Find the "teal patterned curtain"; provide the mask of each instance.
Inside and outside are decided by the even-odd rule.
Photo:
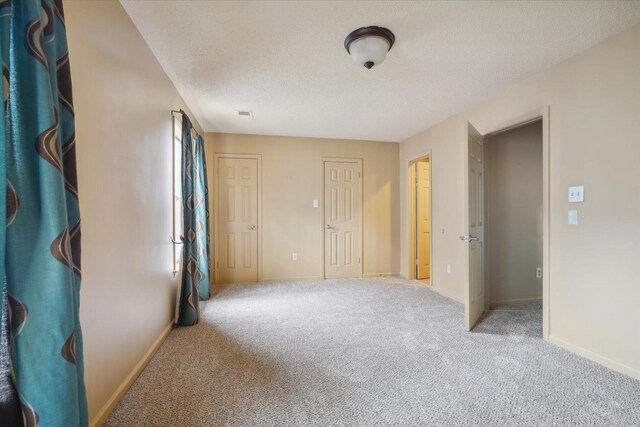
[[[189,326],[198,323],[199,317],[198,302],[209,298],[210,288],[210,260],[208,188],[204,147],[202,138],[195,130],[186,114],[183,114],[182,127],[182,185],[183,197],[184,239],[182,260],[183,264],[182,282],[179,305],[178,326]]]
[[[0,164],[1,206],[0,243],[2,275],[5,285],[8,315],[8,345],[10,349],[10,371],[11,385],[19,400],[22,422],[26,426],[88,426],[83,370],[82,339],[79,321],[80,259],[80,222],[76,168],[74,118],[70,73],[62,0],[0,0],[0,55],[2,63],[3,101],[0,129],[2,160]],[[3,413],[0,417],[3,427],[7,419]]]

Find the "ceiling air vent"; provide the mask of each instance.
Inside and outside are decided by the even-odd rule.
[[[251,111],[243,111],[239,110],[241,111],[237,111],[238,116],[242,117],[247,118],[253,119],[253,112]]]

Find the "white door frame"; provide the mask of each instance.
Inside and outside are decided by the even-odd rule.
[[[548,342],[550,333],[550,206],[550,169],[549,165],[550,153],[549,126],[549,105],[514,117],[498,125],[482,130],[482,135],[486,135],[515,128],[542,119],[543,169],[543,276],[543,339]],[[464,137],[464,172],[467,179],[464,180],[464,220],[465,228],[463,234],[467,235],[469,229],[468,176],[468,159],[467,126],[465,121],[460,127],[464,127],[463,133]],[[465,246],[465,293],[469,293],[469,247],[468,242]]]
[[[432,150],[430,149],[424,154],[413,158],[407,161],[406,170],[413,166],[420,160],[428,159],[429,163],[429,184],[430,188],[429,195],[429,210],[430,220],[429,224],[430,246],[430,269],[429,286],[433,286],[434,282],[434,277],[433,258],[434,254],[433,221],[433,185],[432,181],[433,173],[433,169]],[[417,224],[414,224],[414,234],[412,237],[412,225],[408,227],[409,261],[408,280],[416,279],[417,271],[416,259],[417,253]],[[417,187],[415,181],[409,183],[409,192],[413,191],[414,196],[409,195],[408,199],[409,203],[409,215],[408,224],[411,224],[412,219],[417,220],[417,201],[415,194]],[[416,205],[411,213],[411,197],[415,197]]]
[[[326,281],[326,270],[325,231],[325,223],[326,225],[325,213],[325,162],[332,162],[357,163],[361,175],[359,181],[360,203],[360,252],[358,255],[361,261],[360,266],[359,277],[362,278],[364,274],[364,264],[365,260],[363,255],[364,249],[364,222],[363,220],[364,204],[363,183],[364,179],[363,160],[360,158],[349,158],[321,157],[321,166],[322,170],[321,174],[322,178],[322,202],[321,206],[322,212],[322,221],[321,225],[322,235],[322,276]]]
[[[262,188],[261,165],[262,159],[262,155],[258,154],[242,154],[214,153],[214,163],[215,169],[213,190],[214,198],[213,220],[214,224],[212,229],[215,239],[211,239],[214,247],[214,261],[212,267],[214,271],[214,283],[219,284],[219,237],[218,228],[219,208],[219,160],[223,158],[238,159],[257,159],[257,220],[258,224],[257,237],[257,282],[262,281]]]

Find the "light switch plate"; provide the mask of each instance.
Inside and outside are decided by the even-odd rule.
[[[584,200],[584,186],[573,186],[568,188],[568,201],[572,203],[579,202],[583,202]]]
[[[577,225],[578,223],[578,211],[576,210],[569,210],[568,213],[568,224],[571,225]]]
[[[318,208],[319,206],[319,201],[316,199],[314,199],[313,202],[313,208]]]

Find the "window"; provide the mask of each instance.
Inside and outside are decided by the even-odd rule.
[[[181,235],[183,230],[182,191],[182,160],[181,155],[182,145],[181,141],[182,133],[182,119],[181,115],[173,115],[173,152],[172,156],[173,174],[173,187],[172,191],[173,197],[173,230],[172,235],[174,243],[173,246],[173,271],[175,276],[179,272],[182,252],[182,242]]]

